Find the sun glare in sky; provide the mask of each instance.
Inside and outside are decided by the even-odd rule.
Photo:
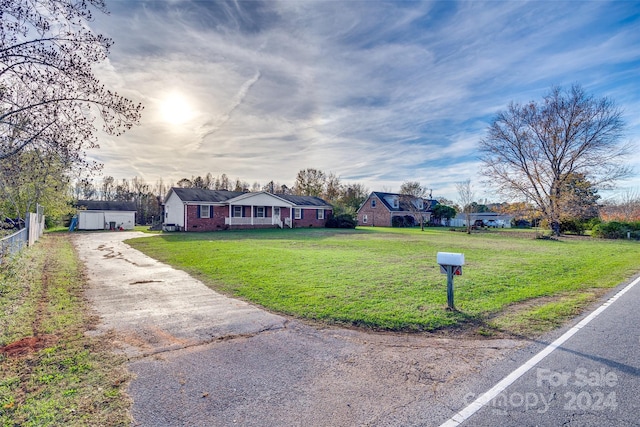
[[[166,96],[162,101],[160,107],[161,116],[164,121],[171,124],[182,124],[190,120],[194,116],[194,112],[188,101],[184,96],[177,92],[173,92]]]

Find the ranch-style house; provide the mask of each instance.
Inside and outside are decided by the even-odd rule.
[[[248,228],[265,228],[324,227],[327,219],[331,217],[334,208],[328,203],[319,197],[276,194],[265,192],[244,192],[172,187],[168,193],[164,203],[164,211],[163,230],[168,231],[211,231]]]

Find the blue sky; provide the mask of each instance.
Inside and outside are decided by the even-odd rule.
[[[151,183],[162,177],[165,183],[210,172],[261,184],[272,180],[291,186],[299,169],[316,168],[339,175],[344,182],[360,182],[373,191],[397,191],[404,180],[419,181],[436,195],[456,200],[455,183],[471,178],[478,197],[502,201],[480,177],[476,148],[494,115],[512,102],[539,100],[554,85],[567,87],[576,82],[596,97],[611,97],[624,112],[628,140],[640,145],[640,1],[389,2],[373,1],[106,1],[110,14],[97,16],[91,27],[115,40],[109,59],[95,71],[106,84],[146,107],[141,125],[120,137],[101,136],[101,149],[89,154],[105,164],[103,174],[123,178],[142,177]],[[618,191],[640,189],[639,175],[620,183]],[[633,155],[628,161],[640,173],[640,156]]]

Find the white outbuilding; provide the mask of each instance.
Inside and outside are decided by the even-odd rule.
[[[78,225],[77,230],[130,230],[134,228],[135,222],[136,207],[134,202],[105,201],[79,200],[77,204]]]

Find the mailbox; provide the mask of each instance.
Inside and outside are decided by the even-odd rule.
[[[448,265],[453,266],[460,266],[464,265],[464,254],[460,253],[438,252],[437,255],[437,263],[442,266]]]
[[[464,264],[464,254],[460,253],[438,252],[437,255],[437,262],[440,266],[440,269],[443,274],[447,274],[447,302],[449,310],[455,310],[454,301],[453,276],[462,275],[462,267]]]

